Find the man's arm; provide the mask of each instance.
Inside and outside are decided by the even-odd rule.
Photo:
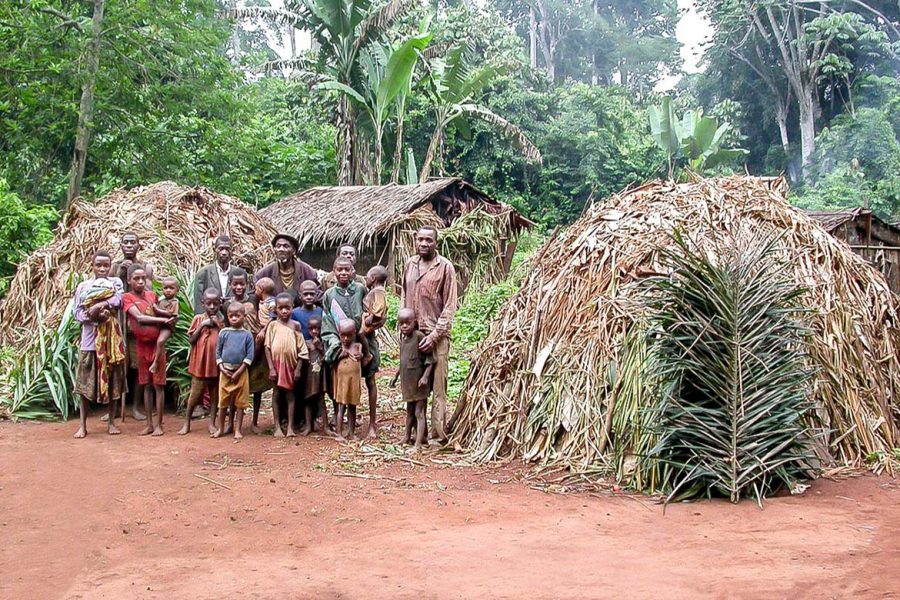
[[[207,267],[204,267],[195,275],[193,283],[193,309],[195,314],[199,314],[203,312],[203,308],[202,304],[204,291],[206,286],[204,284],[206,280]]]
[[[443,278],[442,279],[443,308],[435,326],[434,333],[437,338],[449,337],[451,330],[453,317],[457,309],[458,297],[457,283],[455,270],[451,263],[447,261],[444,266]]]

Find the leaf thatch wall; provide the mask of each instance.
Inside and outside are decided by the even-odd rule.
[[[645,311],[639,285],[646,276],[669,272],[659,250],[672,244],[670,233],[677,228],[700,241],[712,231],[726,231],[736,223],[764,234],[784,234],[779,253],[793,269],[792,277],[807,290],[802,299],[806,324],[815,333],[809,344],[811,366],[816,372],[814,387],[808,391],[816,409],[811,425],[821,434],[814,450],[823,466],[864,466],[868,459],[889,457],[900,441],[898,401],[900,394],[900,334],[897,301],[880,273],[785,200],[786,184],[782,179],[735,177],[679,184],[656,182],[618,194],[590,208],[583,217],[536,253],[522,287],[502,308],[472,365],[454,417],[454,441],[480,460],[514,457],[584,473],[613,474],[645,491],[654,487],[653,473],[642,466],[641,457],[654,443],[654,423],[647,421],[654,398],[648,379],[648,358],[640,322]],[[875,461],[876,470],[887,461]]]

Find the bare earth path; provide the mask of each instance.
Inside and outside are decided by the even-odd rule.
[[[816,482],[804,496],[772,499],[761,512],[753,503],[698,502],[661,508],[641,498],[546,494],[509,478],[511,472],[436,465],[428,454],[425,467],[398,461],[373,461],[329,440],[315,438],[286,441],[251,434],[242,443],[207,438],[201,421],[187,438],[175,436],[176,419],[167,416],[167,434],[161,438],[136,438],[137,424],[128,420],[118,438],[102,434],[96,417],[90,421],[93,433],[83,442],[71,439],[75,424],[0,424],[0,598],[221,598],[233,593],[248,598],[443,598],[776,597],[803,598],[841,597],[900,598],[900,482],[885,477]],[[384,435],[397,439],[396,427]]]

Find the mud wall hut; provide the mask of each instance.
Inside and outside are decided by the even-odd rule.
[[[442,178],[415,185],[316,187],[285,198],[261,210],[261,214],[281,232],[295,236],[299,241],[301,258],[315,267],[329,270],[338,246],[351,243],[357,247],[358,258],[357,271],[363,272],[375,264],[391,265],[393,278],[397,278],[407,257],[414,253],[413,234],[419,226],[432,225],[441,231],[440,252],[455,262],[460,273],[461,287],[479,277],[492,282],[508,272],[519,234],[534,224],[511,207],[495,200],[460,178]]]
[[[859,208],[836,211],[808,211],[807,214],[818,222],[829,233],[848,244],[853,251],[883,273],[891,289],[895,294],[900,292],[900,228],[877,217],[870,209],[859,207]]]

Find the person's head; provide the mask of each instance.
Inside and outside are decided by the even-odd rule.
[[[223,268],[229,265],[232,257],[232,242],[230,237],[226,235],[222,235],[217,237],[214,243],[216,258],[217,263]]]
[[[258,299],[264,300],[270,297],[274,294],[275,284],[271,278],[263,277],[256,282],[255,287],[255,293]]]
[[[355,274],[355,269],[352,262],[348,258],[340,257],[335,260],[333,267],[333,272],[338,285],[341,287],[347,287]]]
[[[409,336],[417,329],[415,309],[410,308],[401,308],[398,312],[397,320],[399,332],[404,336]]]
[[[418,255],[423,258],[430,259],[436,255],[436,251],[438,236],[437,230],[434,227],[426,226],[420,228],[415,235],[415,244]]]
[[[284,234],[278,234],[273,239],[272,244],[275,257],[279,264],[285,265],[293,261],[298,250],[298,243],[296,239],[291,236]]]
[[[357,331],[355,322],[351,319],[342,319],[338,325],[338,331],[340,340],[343,346],[347,347],[355,341]]]
[[[351,261],[351,263],[355,265],[356,259],[356,250],[354,246],[350,244],[345,244],[338,247],[336,254],[336,258],[346,258]]]
[[[129,286],[132,291],[138,294],[145,292],[147,279],[143,265],[137,264],[132,264],[127,271],[127,277]]]
[[[215,288],[208,288],[204,291],[202,303],[206,314],[210,318],[217,315],[221,308],[222,299],[219,291]]]
[[[232,301],[227,307],[226,314],[229,326],[235,329],[243,329],[246,314],[244,305],[239,302]]]
[[[92,270],[95,278],[104,278],[108,276],[111,268],[111,256],[106,250],[97,250],[92,257]]]
[[[167,299],[171,300],[177,295],[179,288],[179,283],[175,277],[168,276],[162,279],[162,288],[163,296]]]
[[[291,313],[293,309],[293,298],[290,293],[282,292],[276,296],[275,310],[277,319],[287,324],[290,319]]]
[[[300,284],[300,297],[303,307],[310,310],[314,305],[320,287],[314,282],[310,280],[306,280]]]
[[[366,286],[371,289],[376,286],[384,286],[388,278],[388,271],[384,266],[376,265],[369,269],[366,275]]]
[[[120,244],[120,248],[125,258],[133,261],[141,247],[139,238],[137,234],[133,232],[125,232],[121,237]]]
[[[235,268],[231,272],[229,284],[234,296],[238,298],[243,298],[246,294],[248,282],[248,274],[243,269]]]
[[[307,323],[307,328],[310,336],[314,339],[318,339],[321,334],[321,328],[322,322],[321,318],[317,317],[311,317]]]

